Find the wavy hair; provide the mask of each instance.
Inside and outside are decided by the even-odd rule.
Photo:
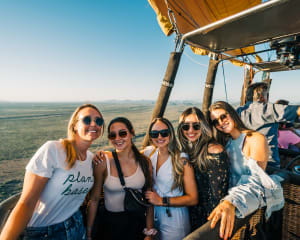
[[[190,107],[183,112],[180,117],[179,122],[178,130],[177,130],[179,142],[181,146],[181,150],[189,155],[190,163],[194,166],[198,166],[199,169],[204,171],[211,166],[211,158],[208,152],[208,147],[210,143],[216,143],[213,137],[212,131],[209,125],[202,112],[199,108],[195,107]],[[195,114],[200,124],[200,130],[201,134],[198,140],[194,142],[190,142],[184,135],[182,127],[185,122],[185,120],[190,114]]]
[[[61,139],[61,142],[65,148],[67,157],[66,158],[67,165],[66,169],[71,169],[74,165],[76,161],[76,159],[79,159],[79,154],[76,147],[75,143],[75,139],[76,135],[75,126],[79,119],[78,120],[78,115],[80,111],[86,108],[91,108],[95,110],[99,113],[100,116],[102,116],[101,112],[99,110],[95,105],[91,104],[84,104],[76,108],[71,117],[68,124],[67,134],[67,138],[63,139]],[[105,126],[103,125],[101,128],[101,136],[103,135]]]
[[[146,182],[145,180],[144,190],[148,189],[152,187],[152,177],[150,173],[150,168],[149,159],[139,151],[133,142],[132,140],[131,142],[132,146],[132,150],[134,154],[136,162],[141,166]],[[131,134],[134,136],[135,136],[135,134],[134,129],[132,124],[127,118],[123,117],[118,117],[113,119],[112,119],[108,125],[108,135],[110,132],[110,128],[112,124],[117,123],[123,123]]]
[[[183,163],[180,159],[180,151],[177,139],[176,140],[175,132],[173,126],[169,120],[165,118],[154,118],[150,124],[147,132],[148,136],[152,128],[155,123],[160,122],[164,123],[166,125],[170,132],[170,138],[168,146],[168,151],[171,156],[171,157],[173,172],[174,181],[172,186],[172,190],[178,188],[183,191],[183,180],[184,168]],[[152,145],[154,145],[154,144],[151,138],[149,138]]]
[[[251,130],[245,126],[245,125],[236,111],[229,103],[222,101],[218,101],[214,103],[209,107],[209,116],[212,111],[219,109],[222,109],[233,119],[235,128],[236,128],[241,132],[246,131],[247,136],[251,136],[253,130]],[[230,137],[230,135],[222,132],[217,129],[212,123],[211,118],[209,118],[209,121],[212,127],[213,131],[214,138],[221,144],[225,147]]]

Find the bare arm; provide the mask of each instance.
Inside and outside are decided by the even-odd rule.
[[[258,164],[264,171],[266,168],[269,156],[269,150],[267,141],[264,135],[261,134],[257,132],[253,132],[252,136],[247,136],[243,151],[245,154],[247,158],[251,158],[257,161]]]
[[[147,208],[146,217],[146,228],[149,230],[153,228],[154,226],[154,208],[155,207],[151,206]],[[152,169],[152,164],[150,159],[149,157],[148,162],[150,176],[154,176],[151,174],[153,174]],[[144,240],[151,240],[152,238],[152,236],[145,236]],[[150,191],[152,189],[148,189],[146,192]],[[143,155],[144,153],[144,151],[140,151],[142,152]],[[152,188],[152,184],[151,182],[151,186]]]
[[[94,183],[90,193],[90,199],[88,204],[87,215],[87,237],[89,238],[91,237],[92,229],[96,215],[99,201],[104,181],[104,177],[106,169],[106,161],[108,161],[109,160],[105,160],[94,166],[93,175],[94,173]]]
[[[184,185],[185,195],[176,197],[170,197],[170,206],[189,206],[196,205],[198,202],[198,198],[197,187],[194,174],[194,170],[193,167],[186,163],[188,161],[182,157],[181,161],[185,162],[184,165],[184,172],[183,181]],[[162,206],[163,204],[162,197],[160,197],[157,193],[149,191],[146,192],[146,197],[149,201],[151,203],[158,206]]]
[[[154,208],[155,207],[151,206],[147,208],[146,217],[146,227],[148,230],[153,229],[154,225],[153,223],[154,215]],[[152,236],[146,236],[146,234],[144,240],[148,240],[152,239]]]
[[[31,218],[37,202],[45,186],[48,181],[48,178],[42,177],[27,171],[25,174],[23,188],[21,196],[15,207],[9,217],[0,236],[0,240],[10,240],[17,239],[18,237],[26,227]]]

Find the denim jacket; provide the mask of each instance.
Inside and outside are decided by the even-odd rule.
[[[242,151],[244,143],[246,137],[245,133],[241,133],[237,139],[230,139],[227,144],[226,149],[230,158],[231,167],[230,168],[230,188],[227,196],[222,200],[229,200],[236,208],[236,216],[239,218],[243,218],[260,208],[266,206],[266,218],[269,218],[272,212],[281,209],[284,205],[283,191],[280,182],[284,179],[277,175],[273,175],[269,176],[257,163],[255,159],[249,158],[248,160]]]
[[[257,163],[254,159],[250,158],[248,159],[244,159],[246,163],[247,174],[241,175],[239,180],[237,184],[229,189],[228,194],[224,199],[230,201],[236,208],[236,216],[239,218],[243,218],[260,208],[266,206],[266,210],[265,214],[267,219],[270,217],[272,212],[280,209],[284,206],[284,202],[283,191],[280,183],[284,179],[277,175],[268,175]]]

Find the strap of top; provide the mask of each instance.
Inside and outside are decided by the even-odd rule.
[[[150,154],[149,157],[150,159],[155,152],[156,152],[157,148],[158,147],[154,147],[154,148]]]
[[[110,161],[107,155],[105,153],[104,155],[106,159],[107,173],[108,176],[112,175],[110,173]]]
[[[116,151],[114,151],[112,152],[115,162],[119,177],[121,185],[124,187],[125,187],[125,183],[123,174],[121,168],[120,164]]]
[[[240,147],[240,148],[243,153],[243,150],[246,138],[247,137],[245,133],[241,133],[243,136],[243,138],[241,142]]]

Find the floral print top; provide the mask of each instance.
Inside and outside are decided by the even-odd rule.
[[[202,225],[207,222],[207,218],[215,207],[219,204],[220,200],[226,196],[228,191],[229,181],[229,159],[227,154],[225,150],[223,152],[216,154],[210,154],[207,156],[211,159],[211,163],[207,170],[201,171],[198,166],[194,166],[195,175],[197,186],[198,193],[198,197],[199,201],[197,205],[189,208],[190,217],[191,223],[191,229],[192,231],[198,228]]]

